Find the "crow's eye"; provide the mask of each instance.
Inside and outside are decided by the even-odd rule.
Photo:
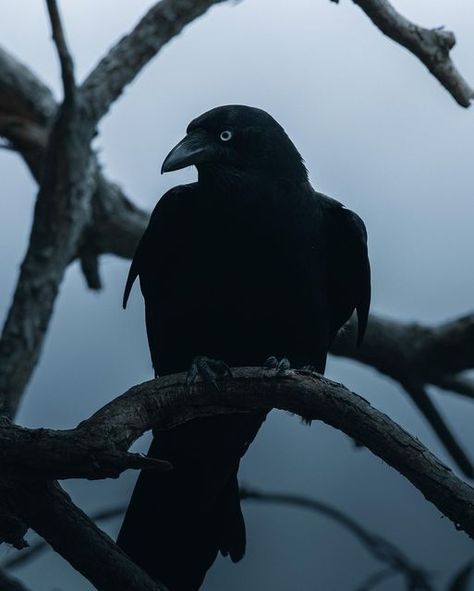
[[[225,142],[229,141],[232,137],[232,132],[229,130],[225,130],[220,133],[220,139]]]

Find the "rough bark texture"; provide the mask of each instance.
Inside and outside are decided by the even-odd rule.
[[[364,399],[338,384],[311,372],[291,371],[282,376],[257,368],[238,368],[233,371],[234,377],[222,381],[220,393],[202,382],[193,385],[191,393],[186,390],[184,373],[146,382],[133,388],[104,407],[73,430],[59,431],[40,429],[25,429],[12,424],[0,426],[1,449],[0,464],[3,473],[13,479],[41,472],[51,477],[109,477],[128,467],[155,469],[155,464],[139,458],[135,466],[133,461],[115,462],[115,458],[123,458],[126,449],[145,431],[155,426],[167,428],[197,417],[232,412],[243,412],[276,408],[297,414],[308,420],[320,420],[343,432],[369,449],[412,482],[436,507],[469,535],[474,538],[474,489],[460,479],[424,446],[385,415],[375,409]],[[32,453],[36,470],[32,471]],[[83,461],[88,454],[90,463]]]
[[[299,414],[305,418],[322,420],[364,444],[410,480],[437,507],[470,536],[474,535],[474,492],[417,441],[359,397],[339,385],[312,374],[291,372],[280,377],[249,368],[236,370],[234,379],[225,381],[219,394],[199,382],[190,394],[184,392],[183,376],[172,376],[137,386],[71,431],[25,430],[4,419],[0,420],[0,539],[22,548],[27,525],[36,530],[99,589],[163,590],[135,566],[68,498],[58,486],[44,479],[80,477],[97,478],[116,476],[126,468],[167,469],[167,464],[128,453],[128,447],[140,434],[154,425],[169,426],[195,417],[218,413],[278,408]],[[131,32],[111,49],[80,87],[76,86],[71,59],[55,0],[46,0],[63,79],[64,101],[58,107],[49,89],[26,67],[0,48],[0,134],[10,148],[19,152],[39,185],[30,240],[0,341],[0,412],[13,417],[39,357],[65,270],[78,257],[90,288],[100,289],[99,256],[107,252],[130,259],[147,222],[148,214],[135,206],[118,187],[105,178],[90,145],[101,118],[125,88],[172,37],[219,0],[163,0],[152,7]],[[365,345],[358,351],[345,335],[338,340],[333,351],[367,364],[400,382],[432,425],[460,467],[471,476],[472,466],[429,398],[425,387],[430,384],[474,398],[474,384],[461,372],[474,366],[474,321],[472,315],[433,329],[372,316]],[[453,33],[419,27],[398,14],[386,0],[354,0],[380,30],[417,56],[462,106],[468,106],[474,94],[452,63],[449,53],[454,45]],[[23,591],[20,586],[0,572],[0,588]]]
[[[429,423],[451,456],[466,476],[472,478],[474,474],[472,464],[431,399],[427,391],[427,386],[433,385],[474,399],[474,382],[461,373],[474,367],[474,314],[469,314],[433,327],[425,326],[418,323],[401,322],[371,314],[363,345],[359,348],[354,345],[355,322],[353,322],[338,337],[331,351],[333,354],[351,358],[376,369],[383,374],[399,382]]]
[[[11,506],[20,516],[79,572],[85,576],[99,591],[167,591],[164,586],[153,580],[130,560],[124,552],[79,509],[71,501],[68,495],[55,482],[29,481],[24,483],[16,482],[10,500]]]

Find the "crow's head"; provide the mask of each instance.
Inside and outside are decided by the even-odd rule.
[[[168,155],[162,165],[162,173],[177,170],[194,164],[200,174],[212,175],[231,172],[241,174],[264,174],[296,180],[307,180],[307,174],[302,158],[282,127],[267,113],[260,109],[239,105],[229,105],[215,108],[194,119],[188,126],[186,136]]]

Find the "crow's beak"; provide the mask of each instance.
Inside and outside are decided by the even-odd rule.
[[[212,147],[203,133],[197,132],[191,132],[172,149],[163,162],[161,170],[162,174],[168,172],[177,170],[189,166],[209,161],[212,157]]]

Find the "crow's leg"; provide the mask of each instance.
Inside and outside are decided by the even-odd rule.
[[[270,356],[264,361],[263,368],[271,370],[276,370],[276,374],[283,374],[291,368],[289,360],[285,357],[279,360],[274,356]]]
[[[203,356],[194,357],[188,370],[186,382],[187,387],[190,388],[196,379],[198,375],[206,382],[213,385],[216,390],[220,391],[218,384],[217,379],[226,376],[232,377],[232,373],[230,368],[225,362]]]

